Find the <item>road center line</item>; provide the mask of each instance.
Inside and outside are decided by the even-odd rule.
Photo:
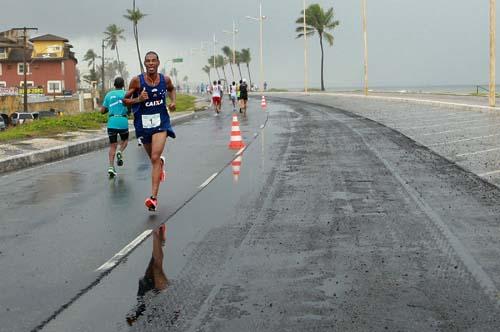
[[[105,263],[95,270],[95,272],[103,272],[108,270],[112,268],[119,262],[121,258],[125,256],[132,250],[140,244],[145,238],[149,236],[152,231],[152,229],[148,229],[141,234],[121,250]]]
[[[456,132],[471,130],[474,130],[484,128],[489,128],[496,127],[499,125],[497,124],[493,125],[488,125],[472,127],[468,127],[464,128],[449,130],[440,132],[428,133],[422,134],[422,136],[438,135],[441,134]]]
[[[199,188],[203,188],[207,186],[218,174],[217,172],[212,175],[204,182],[199,186]]]
[[[500,147],[496,148],[495,148],[484,150],[478,151],[467,153],[457,154],[456,157],[460,157],[474,155],[484,153],[500,150]]]

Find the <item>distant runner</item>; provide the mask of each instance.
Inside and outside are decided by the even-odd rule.
[[[166,176],[164,171],[165,163],[165,159],[162,155],[166,142],[167,136],[175,138],[176,136],[171,125],[168,110],[175,110],[176,106],[176,91],[171,79],[157,72],[160,62],[158,54],[150,50],[145,57],[144,64],[147,72],[135,77],[131,80],[128,92],[126,94],[124,101],[126,105],[133,105],[134,119],[134,124],[136,132],[136,136],[140,137],[145,150],[149,157],[152,165],[152,185],[151,196],[145,200],[146,207],[151,211],[156,211],[158,203],[157,199],[160,182],[164,181]],[[170,103],[167,109],[167,94],[170,100]]]
[[[231,87],[230,85],[230,97],[232,102],[233,108],[233,112],[237,111],[236,110],[237,93],[237,89],[236,84],[233,80]]]
[[[117,166],[123,166],[124,162],[123,157],[123,153],[128,144],[129,131],[128,126],[128,110],[123,103],[123,99],[125,95],[123,78],[117,77],[114,81],[115,90],[108,92],[101,107],[101,114],[109,113],[107,129],[110,143],[110,147],[108,155],[109,161],[108,173],[111,178],[115,177],[117,173],[114,166],[115,154],[117,159]],[[118,152],[116,152],[118,144],[118,134],[121,140]]]
[[[214,106],[214,109],[217,115],[219,114],[221,106],[221,94],[220,87],[217,82],[218,81],[213,81],[213,84],[211,88],[212,98],[212,102]]]
[[[245,116],[247,111],[248,95],[248,86],[246,82],[246,79],[243,79],[241,84],[240,87],[240,113],[243,113]]]

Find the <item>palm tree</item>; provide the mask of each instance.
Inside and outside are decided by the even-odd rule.
[[[88,62],[88,67],[92,66],[92,69],[95,73],[96,59],[97,57],[98,59],[98,56],[94,51],[93,49],[89,49],[85,54],[83,60]]]
[[[209,82],[211,82],[211,74],[210,76],[211,67],[207,65],[203,67],[202,70],[207,74],[209,78]]]
[[[340,24],[339,20],[334,20],[334,13],[333,8],[328,9],[326,12],[321,8],[319,4],[312,4],[307,8],[305,13],[306,23],[306,35],[310,36],[317,32],[320,41],[321,53],[321,90],[325,92],[324,81],[324,58],[323,37],[326,39],[330,46],[332,46],[334,41],[333,35],[326,30],[332,30]],[[304,35],[303,21],[304,23],[304,10],[301,11],[302,16],[297,19],[296,23],[301,25],[295,29],[298,34],[296,38],[302,38]]]
[[[242,62],[242,57],[241,52],[237,51],[235,52],[236,58],[236,63],[238,67],[240,78],[241,81],[242,79],[241,66],[240,66]]]
[[[250,49],[248,48],[246,49],[242,49],[240,55],[241,53],[241,61],[242,63],[246,63],[247,68],[249,77],[250,87],[252,86],[252,82],[251,75],[250,71],[249,64],[251,61],[252,60],[251,57]]]
[[[140,52],[139,45],[138,27],[138,22],[148,14],[143,14],[140,10],[135,8],[135,0],[133,2],[133,9],[127,9],[127,14],[123,16],[132,22],[133,22],[133,29],[137,52],[140,66],[141,73],[144,72],[144,69]]]
[[[218,62],[217,61],[217,57],[215,57],[215,62],[214,60],[214,56],[211,56],[208,60],[209,65],[210,67],[215,69],[217,74],[218,79],[220,79],[220,74],[218,70],[219,66]]]
[[[123,29],[119,27],[115,24],[112,24],[108,26],[104,32],[105,36],[106,46],[111,48],[111,50],[116,50],[117,59],[119,68],[118,66],[118,71],[121,77],[123,77],[123,73],[121,67],[121,63],[119,55],[118,46],[118,42],[121,38],[121,40],[125,40],[124,36],[123,35],[124,29]]]
[[[221,55],[217,55],[216,60],[216,64],[217,66],[222,68],[225,81],[227,84],[227,77],[225,71],[226,59]]]
[[[233,52],[231,48],[227,46],[224,46],[222,49],[222,50],[228,61],[231,71],[233,79],[234,81],[235,79],[235,77],[232,65],[233,59]]]

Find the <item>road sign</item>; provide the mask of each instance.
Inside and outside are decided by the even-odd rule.
[[[175,58],[171,61],[174,63],[182,63],[183,62],[183,58]]]

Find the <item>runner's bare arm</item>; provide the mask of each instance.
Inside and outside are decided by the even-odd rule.
[[[127,92],[124,97],[123,101],[126,106],[130,106],[134,104],[140,103],[148,99],[147,94],[147,92],[143,91],[141,93],[137,98],[133,98],[133,94],[140,91],[140,82],[139,77],[135,76],[131,81]]]
[[[108,109],[106,107],[102,106],[101,105],[100,111],[103,115],[104,114],[108,112]]]
[[[166,77],[166,82],[168,94],[168,96],[170,100],[170,102],[168,106],[169,110],[174,111],[176,108],[176,92],[175,87],[172,82],[170,78],[171,77]]]

